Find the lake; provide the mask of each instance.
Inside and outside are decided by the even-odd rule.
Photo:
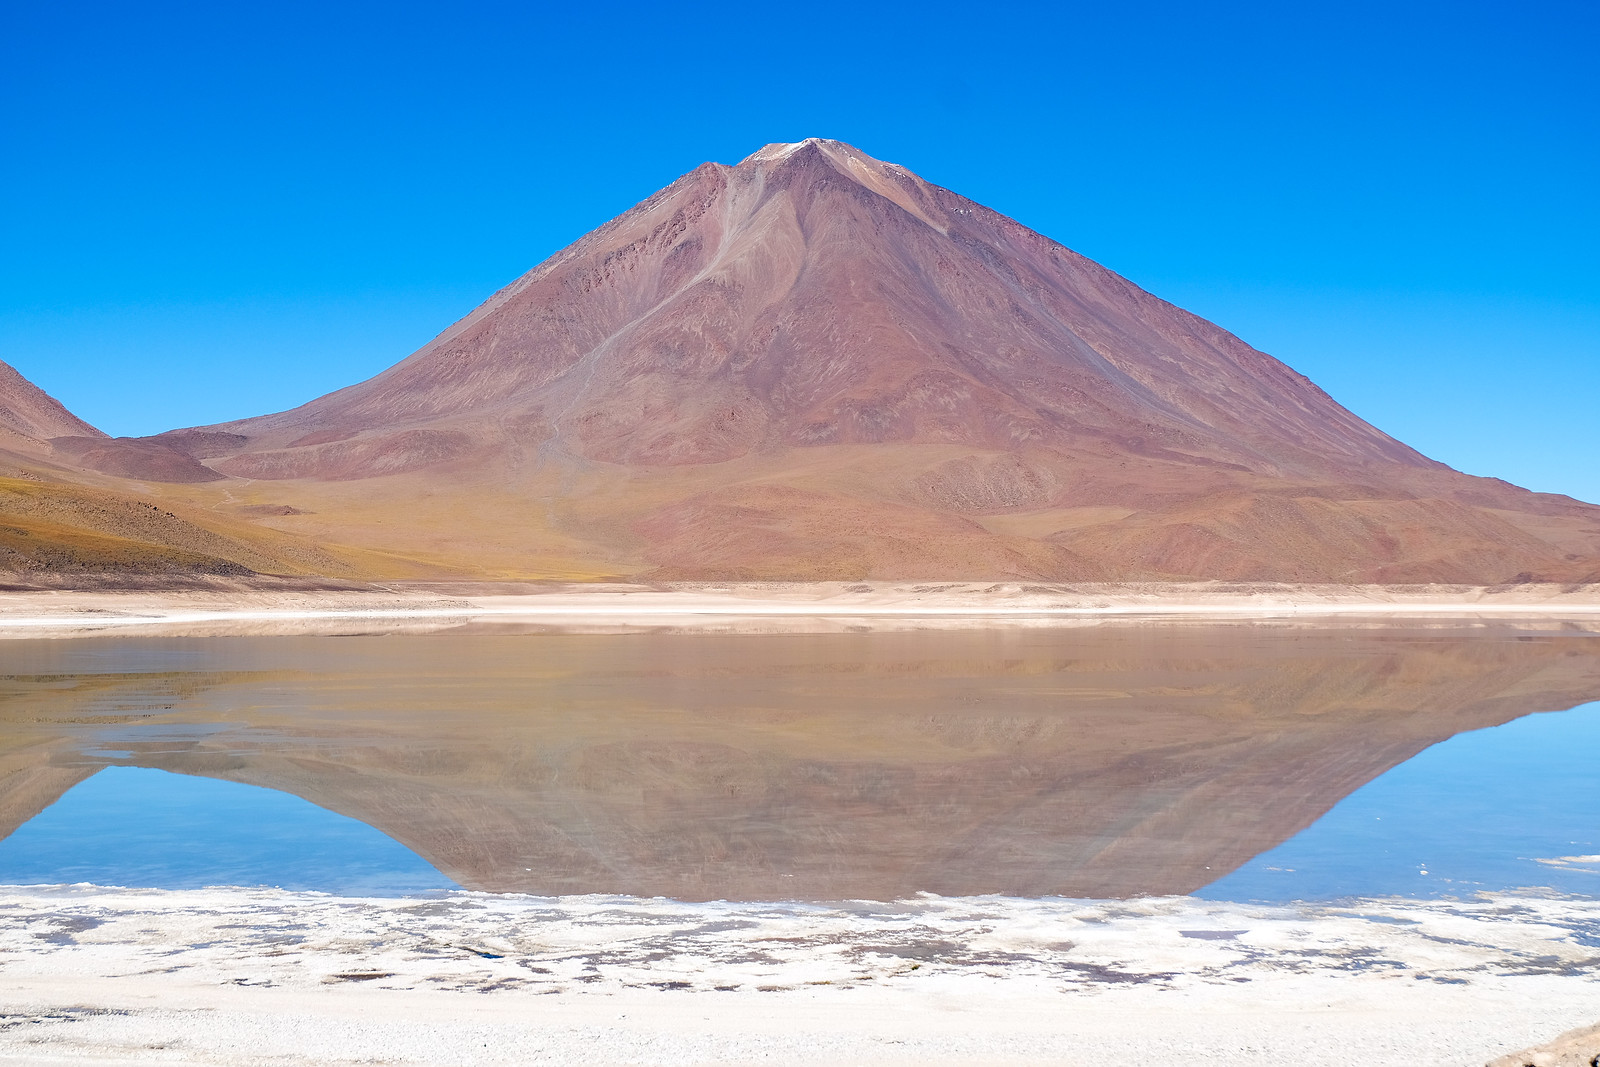
[[[1103,622],[1087,625],[803,634],[462,632],[334,637],[96,638],[5,642],[0,668],[0,883],[83,883],[164,888],[261,884],[346,894],[424,894],[456,888],[539,895],[612,894],[685,900],[895,900],[914,895],[1114,898],[1192,893],[1218,900],[1309,900],[1371,895],[1462,896],[1511,888],[1600,897],[1600,634],[1552,625],[1317,625]]]

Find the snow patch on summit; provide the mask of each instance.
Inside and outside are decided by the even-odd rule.
[[[823,139],[812,137],[798,142],[788,143],[774,143],[765,146],[746,158],[743,162],[759,162],[770,161],[784,158],[801,148],[809,144],[822,145],[826,143]]]

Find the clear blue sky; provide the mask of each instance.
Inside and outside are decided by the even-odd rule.
[[[507,281],[707,158],[732,163],[766,142],[836,136],[1006,213],[1280,356],[1379,427],[1462,469],[1600,501],[1600,5],[1588,2],[1253,4],[523,4],[28,4],[11,0],[0,20],[0,355],[109,433],[137,434],[281,409],[372,374],[406,355]]]

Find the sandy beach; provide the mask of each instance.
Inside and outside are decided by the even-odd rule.
[[[653,626],[738,628],[927,625],[977,625],[1148,617],[1176,619],[1514,619],[1600,622],[1600,586],[1539,584],[1496,586],[1370,586],[1209,583],[1146,583],[1122,585],[1056,585],[989,583],[692,583],[661,585],[468,582],[325,586],[293,580],[218,580],[193,582],[183,588],[63,589],[14,588],[0,592],[0,637],[64,636],[136,631],[191,635],[278,632],[338,632],[354,624],[412,630],[492,623],[562,626]]]
[[[0,1063],[383,1063],[874,1064],[949,1063],[1367,1065],[1475,1065],[1591,1021],[1600,986],[1596,965],[1597,904],[1506,896],[1463,903],[1388,899],[1323,906],[1254,906],[1169,898],[1113,902],[925,897],[889,904],[690,904],[620,897],[529,898],[456,893],[429,899],[349,899],[269,890],[123,891],[84,887],[9,889],[0,894],[0,985],[6,1007]]]

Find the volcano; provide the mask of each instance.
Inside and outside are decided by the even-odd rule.
[[[1486,583],[1600,578],[1600,508],[1452,471],[1368,425],[1288,366],[1017,222],[836,140],[769,145],[733,167],[708,162],[520,277],[411,357],[373,378],[286,412],[110,445],[78,435],[60,442],[62,457],[117,476],[192,483],[191,494],[222,493],[278,529],[375,550],[431,573],[508,577],[619,576],[700,579],[1019,578],[1058,580],[1192,579]]]

